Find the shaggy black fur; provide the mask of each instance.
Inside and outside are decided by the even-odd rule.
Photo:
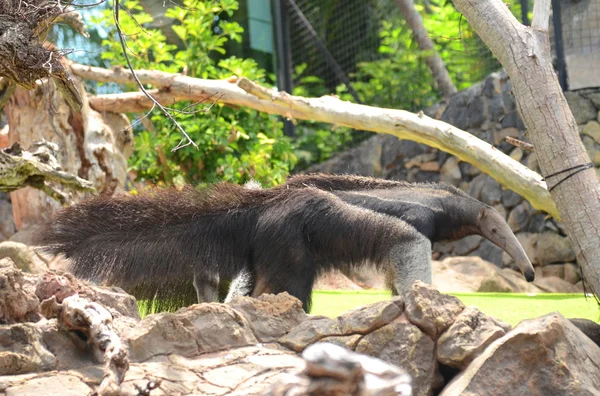
[[[286,188],[255,190],[223,183],[199,192],[189,188],[182,191],[158,190],[135,197],[100,197],[61,210],[40,234],[39,243],[52,253],[63,254],[72,260],[72,272],[77,276],[123,287],[138,298],[154,302],[156,309],[172,308],[174,299],[180,298],[176,305],[188,305],[197,301],[192,285],[193,277],[208,278],[215,275],[223,279],[232,279],[244,269],[251,268],[256,276],[257,293],[286,291],[300,299],[308,312],[313,282],[319,272],[366,263],[394,272],[394,279],[417,278],[426,265],[407,266],[406,260],[420,263],[430,259],[430,250],[422,248],[425,238],[413,228],[399,219],[347,204],[330,192],[310,187],[300,189]],[[404,249],[407,253],[405,261],[397,254]],[[167,306],[159,305],[168,300]]]
[[[477,200],[456,187],[440,183],[412,183],[358,176],[342,175],[310,174],[291,177],[285,184],[283,188],[301,188],[312,187],[321,189],[332,193],[347,203],[380,213],[400,218],[415,228],[432,242],[447,241],[454,241],[479,232],[476,223],[477,217],[483,208],[494,210],[491,206]]]

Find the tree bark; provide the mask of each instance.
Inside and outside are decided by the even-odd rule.
[[[160,87],[159,91],[152,91],[163,105],[169,105],[179,100],[204,101],[208,103],[219,100],[229,105],[249,107],[266,113],[282,115],[292,119],[314,120],[357,129],[389,134],[428,145],[449,153],[473,165],[492,177],[505,187],[515,191],[526,199],[535,207],[557,217],[558,213],[540,175],[469,133],[441,121],[435,120],[422,114],[415,114],[401,110],[385,109],[345,102],[331,96],[316,98],[299,97],[267,89],[242,78],[236,84],[223,80],[205,80],[156,71],[138,70],[136,74],[142,83]],[[98,111],[142,112],[152,108],[152,102],[142,93],[132,92],[123,94],[103,95],[89,98],[90,106]],[[122,68],[111,70],[75,64],[71,64],[72,72],[81,78],[107,82],[128,83],[133,81],[130,73]]]
[[[591,162],[579,136],[578,127],[560,87],[550,59],[548,32],[550,9],[550,0],[536,0],[532,28],[520,24],[501,0],[453,0],[455,5],[503,65],[510,76],[518,109],[534,145],[542,173],[548,175]],[[585,279],[596,296],[600,296],[600,183],[593,167],[564,178],[577,170],[572,170],[549,178],[548,184],[552,188],[551,193],[574,248]]]
[[[18,87],[6,105],[5,110],[9,128],[8,137],[8,145],[18,141],[22,147],[29,147],[35,142],[44,140],[56,144],[59,148],[57,155],[58,162],[64,171],[90,181],[95,189],[101,193],[109,193],[119,188],[123,188],[127,169],[127,158],[131,155],[133,147],[133,139],[129,121],[125,116],[112,113],[100,114],[90,108],[85,95],[81,95],[83,99],[81,112],[74,111],[63,96],[54,87],[51,81],[43,80],[32,91]],[[49,220],[52,213],[62,206],[45,193],[33,188],[24,188],[10,193],[15,224],[19,231]],[[83,84],[75,81],[78,91],[84,92]],[[86,195],[81,193],[74,193],[76,199]]]
[[[434,78],[438,86],[444,97],[448,97],[456,93],[457,90],[445,66],[443,61],[435,49],[433,41],[431,40],[425,27],[421,16],[415,7],[414,0],[396,0],[396,4],[401,11],[407,23],[414,34],[416,42],[421,50],[431,52],[431,55],[425,57],[425,62],[431,70]]]

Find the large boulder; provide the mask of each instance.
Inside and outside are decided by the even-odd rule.
[[[272,342],[277,340],[287,333],[290,329],[306,319],[306,314],[302,307],[302,303],[297,299],[285,292],[275,295],[270,294],[257,297],[259,298],[239,297],[234,298],[230,304],[233,309],[241,313],[246,318],[253,333],[260,342]]]
[[[600,388],[600,348],[559,313],[552,313],[539,318],[523,321],[504,336],[495,341],[446,387],[440,395],[446,396],[463,395],[517,395],[534,394],[560,396],[565,395],[597,395]]]
[[[37,321],[39,318],[38,310],[39,300],[30,288],[26,287],[26,280],[22,272],[18,269],[10,258],[0,259],[0,324],[24,322],[29,321]]]
[[[408,372],[412,378],[414,395],[430,395],[443,386],[443,380],[439,371],[435,355],[435,343],[428,335],[423,333],[418,327],[410,323],[405,319],[401,318],[363,337],[354,351],[379,358],[384,361],[402,368]]]

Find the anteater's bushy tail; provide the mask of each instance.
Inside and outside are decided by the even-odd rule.
[[[236,268],[241,263],[227,262],[227,257],[232,257],[226,243],[221,250],[208,242],[219,233],[220,216],[215,216],[224,206],[240,200],[243,195],[236,186],[221,186],[208,192],[198,192],[189,186],[181,191],[174,189],[158,189],[135,196],[97,197],[61,210],[40,232],[36,242],[47,252],[56,255],[61,254],[71,260],[71,271],[75,276],[104,284],[120,286],[140,300],[147,300],[157,310],[193,304],[198,300],[192,284],[195,268],[199,265],[211,266],[206,272],[217,271],[217,266]],[[228,197],[227,202],[221,197]]]

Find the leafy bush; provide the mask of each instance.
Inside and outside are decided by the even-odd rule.
[[[138,179],[169,184],[187,181],[198,183],[209,183],[222,180],[240,183],[253,178],[267,186],[280,183],[285,179],[296,162],[292,142],[283,135],[282,122],[276,117],[245,108],[237,109],[211,102],[199,104],[181,102],[171,106],[177,120],[198,146],[197,150],[191,145],[172,152],[183,137],[169,119],[156,109],[151,115],[153,129],[135,129],[135,152],[129,164],[137,174]],[[239,8],[236,0],[218,0],[207,2],[196,0],[184,0],[182,6],[167,10],[166,16],[176,20],[173,29],[183,44],[180,48],[168,42],[160,30],[147,28],[152,19],[135,0],[127,0],[121,3],[123,9],[119,15],[121,28],[126,36],[132,66],[137,69],[151,69],[176,73],[185,70],[189,76],[208,79],[223,79],[234,75],[243,76],[268,86],[270,82],[264,70],[259,68],[254,60],[224,57],[226,44],[231,40],[240,42],[243,30],[238,23],[223,20],[223,16],[230,16]],[[94,22],[108,32],[108,38],[101,43],[104,47],[103,58],[118,64],[126,64],[113,22],[111,10],[105,10]],[[213,27],[216,19],[220,19],[218,29]],[[125,89],[137,90],[132,84]]]

